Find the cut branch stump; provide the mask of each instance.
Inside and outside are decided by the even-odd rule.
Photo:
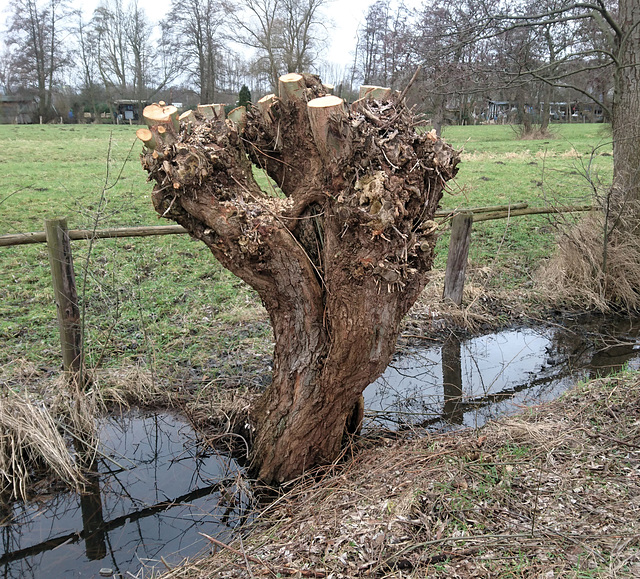
[[[348,151],[349,138],[350,136],[348,115],[343,98],[331,95],[327,95],[310,101],[307,106],[310,124],[316,144],[320,153],[325,160],[329,160],[339,157]]]
[[[223,104],[199,104],[197,107],[197,111],[204,117],[211,120],[225,120],[225,110]]]
[[[360,87],[359,94],[359,99],[368,99],[387,100],[391,98],[392,94],[392,89],[387,87],[378,86],[372,85],[364,85]]]
[[[290,101],[298,101],[303,100],[303,96],[305,92],[306,86],[304,78],[302,75],[295,73],[292,73],[281,76],[279,79],[279,96],[282,101],[286,103]]]

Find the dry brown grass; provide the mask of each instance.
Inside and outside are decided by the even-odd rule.
[[[555,138],[555,134],[547,129],[544,130],[539,128],[536,128],[525,134],[524,131],[521,131],[519,137],[520,140],[539,140],[550,139]]]
[[[225,435],[238,430],[247,420],[250,405],[258,394],[256,389],[239,386],[228,387],[217,379],[201,385],[196,389],[186,389],[178,387],[171,387],[164,381],[157,380],[149,369],[135,366],[118,369],[105,369],[93,372],[93,390],[99,402],[100,413],[106,413],[115,407],[121,410],[132,406],[174,408],[184,413],[196,428],[215,429],[218,435]]]
[[[539,286],[550,301],[581,309],[594,309],[605,312],[619,307],[631,312],[640,309],[640,237],[634,234],[623,233],[616,228],[610,236],[607,248],[606,270],[603,270],[604,256],[604,215],[594,212],[586,216],[574,227],[566,229],[561,235],[555,255],[541,270],[538,275]]]
[[[150,368],[135,365],[116,368],[97,369],[92,372],[92,390],[99,404],[101,411],[105,412],[109,409],[115,407],[122,409],[127,409],[132,406],[140,406],[144,407],[163,406],[173,407],[180,393],[172,390],[155,378]]]
[[[48,406],[28,395],[6,390],[0,401],[0,495],[12,499],[26,500],[30,494],[30,486],[37,477],[53,477],[78,490],[83,482],[82,473],[69,451],[68,442],[63,435],[60,426],[60,421],[54,418],[54,414]],[[81,416],[84,410],[75,406],[68,409],[80,424],[85,424],[86,417]],[[57,410],[61,409],[62,405],[56,405]]]
[[[166,381],[158,381],[147,368],[133,366],[120,369],[102,369],[91,372],[90,387],[84,392],[69,382],[63,373],[44,376],[33,366],[17,361],[0,369],[0,474],[0,501],[25,500],[34,496],[43,483],[63,484],[76,490],[82,490],[84,482],[83,473],[86,466],[92,464],[99,447],[96,429],[97,418],[115,410],[123,411],[133,407],[172,408],[184,413],[195,426],[207,433],[211,443],[224,444],[245,454],[247,443],[234,433],[246,422],[250,405],[257,392],[248,388],[224,388],[214,380],[194,391],[168,386]]]
[[[466,578],[471,577],[638,577],[640,568],[640,376],[629,374],[590,383],[566,395],[563,399],[488,425],[485,429],[439,436],[388,438],[351,447],[341,461],[328,468],[310,473],[285,489],[276,500],[256,514],[255,521],[240,538],[201,561],[186,564],[162,576],[166,579],[217,577],[394,577]]]

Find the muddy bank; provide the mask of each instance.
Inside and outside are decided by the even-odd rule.
[[[307,475],[258,514],[242,540],[237,538],[211,556],[168,572],[163,578],[286,576],[299,577],[532,577],[637,577],[640,573],[640,375],[623,373],[576,387],[557,400],[490,423],[483,428],[417,438],[406,432],[405,436],[353,443],[340,463]]]

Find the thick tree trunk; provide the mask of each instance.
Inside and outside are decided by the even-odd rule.
[[[516,94],[517,109],[516,118],[516,122],[522,126],[522,136],[530,135],[533,131],[533,128],[531,116],[527,109],[523,89],[519,88]]]
[[[541,114],[540,131],[542,133],[546,133],[549,127],[550,121],[551,99],[552,99],[553,89],[550,84],[545,84],[543,88],[543,105]]]
[[[393,355],[401,320],[423,287],[423,283],[414,283],[409,291],[395,291],[387,281],[381,283],[372,277],[364,277],[359,282],[351,276],[352,240],[340,239],[340,222],[334,218],[333,223],[325,221],[325,228],[332,229],[324,234],[330,245],[327,252],[334,251],[335,262],[325,268],[333,274],[326,278],[325,307],[314,309],[294,295],[292,307],[270,309],[276,341],[274,374],[272,384],[253,413],[257,430],[254,449],[258,476],[264,480],[287,480],[301,473],[308,467],[329,462],[338,455],[346,423],[365,388],[383,372]]]
[[[336,97],[327,97],[318,77],[289,74],[281,78],[278,97],[271,95],[246,113],[226,120],[205,117],[196,112],[176,130],[172,109],[151,106],[145,112],[150,134],[140,133],[145,146],[143,164],[157,184],[152,197],[158,213],[183,225],[193,236],[205,242],[222,264],[257,290],[270,316],[276,341],[272,383],[250,414],[254,432],[252,469],[265,483],[287,481],[313,466],[333,460],[339,453],[345,425],[366,386],[381,374],[391,358],[402,318],[424,287],[432,261],[435,239],[433,218],[446,180],[454,176],[460,156],[432,133],[416,134],[412,115],[400,101],[370,99],[351,111]],[[287,198],[274,197],[260,190],[253,178],[251,162],[265,169]]]
[[[634,230],[640,219],[640,3],[636,0],[619,0],[619,25],[623,33],[618,38],[617,62],[614,77],[614,98],[612,106],[613,154],[614,160],[614,177],[612,197],[613,207],[619,212],[632,214]]]

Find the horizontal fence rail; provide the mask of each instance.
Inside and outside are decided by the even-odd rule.
[[[436,212],[435,217],[440,219],[451,218],[460,213],[472,213],[474,223],[485,221],[528,215],[563,213],[589,211],[596,209],[591,205],[581,205],[562,207],[528,207],[527,202],[508,205],[490,206],[464,209],[446,210],[440,210]],[[170,225],[166,226],[149,226],[127,227],[95,230],[75,229],[66,231],[70,240],[78,240],[101,239],[186,234],[187,230],[178,225]],[[0,235],[0,247],[42,243],[46,243],[46,232],[34,232]]]
[[[95,230],[90,230],[76,229],[67,231],[70,240],[83,240],[108,238],[142,237],[151,236],[181,234],[187,233],[187,230],[178,225],[172,225],[168,226],[149,226],[129,227]],[[45,232],[31,232],[29,233],[9,234],[0,236],[0,246],[11,246],[28,244],[43,243],[47,241]]]

